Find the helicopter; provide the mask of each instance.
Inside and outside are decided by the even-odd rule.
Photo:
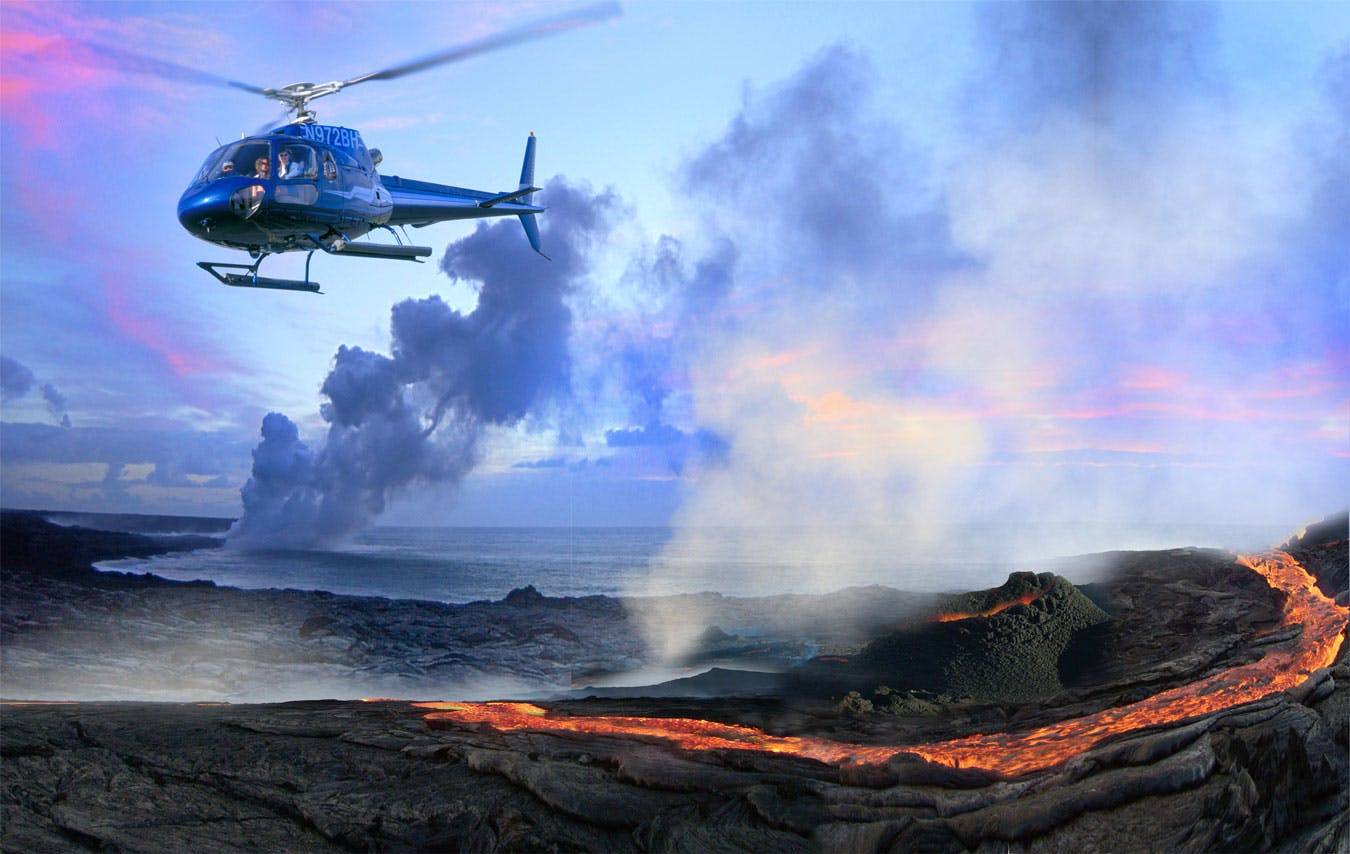
[[[310,279],[310,262],[317,251],[332,256],[420,262],[433,253],[432,248],[405,242],[407,225],[418,228],[446,221],[509,216],[518,217],[530,247],[545,258],[535,217],[546,209],[533,203],[536,137],[529,133],[517,187],[493,192],[378,174],[383,157],[379,149],[368,147],[357,129],[319,123],[309,103],[361,83],[393,79],[607,18],[619,12],[618,3],[606,2],[505,31],[371,73],[327,83],[295,83],[279,88],[263,88],[116,48],[82,42],[98,61],[129,71],[167,76],[179,82],[221,86],[257,94],[284,104],[283,126],[262,129],[210,152],[177,203],[178,221],[189,233],[210,243],[249,253],[251,264],[202,261],[197,264],[225,286],[319,293],[321,286]],[[307,251],[304,280],[263,277],[258,271],[264,259],[274,254]],[[358,240],[376,230],[388,230],[396,238],[393,244]]]

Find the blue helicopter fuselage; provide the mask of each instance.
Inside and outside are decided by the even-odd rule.
[[[534,139],[529,140],[519,190],[495,193],[379,175],[376,168],[381,160],[379,152],[368,149],[357,130],[298,121],[260,136],[247,137],[214,150],[179,200],[177,212],[182,227],[203,240],[258,256],[290,251],[332,250],[383,226],[408,225],[421,226],[447,220],[513,215],[520,216],[532,246],[539,249],[533,215],[544,210],[528,202],[532,191]]]

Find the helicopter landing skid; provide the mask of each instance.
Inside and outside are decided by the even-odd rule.
[[[319,283],[308,280],[308,258],[306,265],[306,280],[300,280],[260,277],[257,272],[263,258],[260,258],[251,265],[220,262],[198,262],[198,266],[206,271],[223,284],[235,287],[240,287],[321,293]],[[242,273],[220,272],[221,269],[247,271]]]

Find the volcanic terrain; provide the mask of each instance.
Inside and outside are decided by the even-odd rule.
[[[743,676],[755,696],[737,696],[738,671],[722,668],[703,681],[727,696],[690,698],[689,685],[652,687],[648,695],[502,702],[315,701],[267,705],[8,702],[3,709],[3,843],[5,850],[168,849],[737,850],[1340,851],[1349,849],[1350,666],[1345,648],[1347,519],[1328,519],[1268,554],[1246,556],[1196,549],[1115,554],[1104,580],[1080,588],[1055,575],[1017,574],[1001,588],[944,599],[906,600],[894,619],[869,626],[872,639],[832,649],[780,676]],[[6,637],[37,648],[9,601],[6,575]],[[740,627],[707,633],[710,646],[726,647]],[[426,615],[431,622],[456,619],[452,611]],[[524,605],[547,612],[534,593]]]

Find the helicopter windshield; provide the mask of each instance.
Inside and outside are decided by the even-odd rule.
[[[224,155],[211,169],[211,180],[234,176],[268,178],[272,177],[271,143],[267,141],[253,140],[245,140],[233,144],[226,149]]]
[[[225,148],[221,147],[212,152],[206,159],[197,173],[193,183],[198,184],[205,182],[211,174],[212,167],[215,166]]]

